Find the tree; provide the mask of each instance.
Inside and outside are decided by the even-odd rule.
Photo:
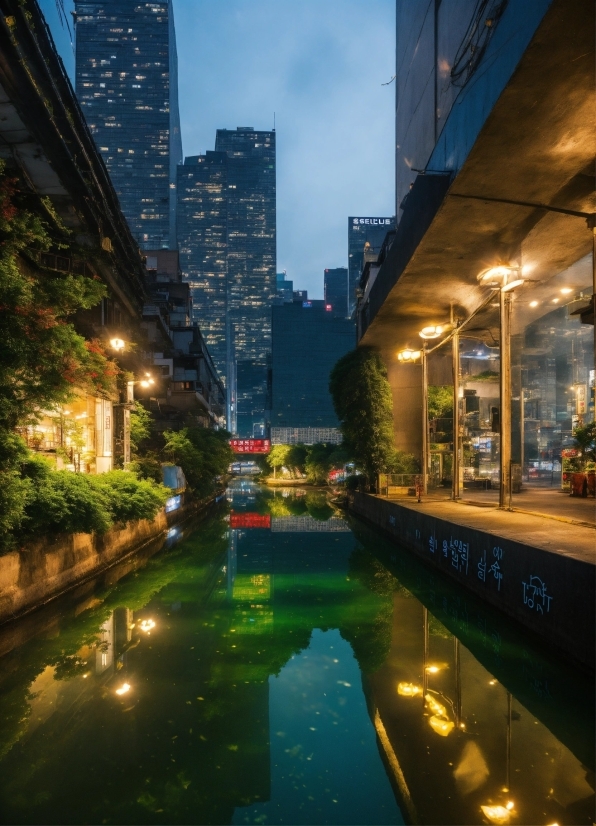
[[[208,496],[215,490],[217,478],[224,476],[234,459],[234,455],[229,443],[229,434],[225,431],[215,431],[198,427],[188,427],[178,431],[164,431],[165,442],[164,455],[181,467],[192,490],[200,497]]]
[[[378,351],[372,347],[364,346],[346,354],[335,365],[330,376],[330,391],[343,436],[345,448],[353,455],[357,464],[365,472],[370,484],[380,472],[410,472],[416,465],[413,457],[395,450],[393,432],[393,406],[390,386],[387,377],[387,371]]]
[[[596,462],[596,420],[583,426],[576,427],[573,432],[575,442],[583,457],[584,462]]]
[[[52,238],[45,222],[39,217],[43,209],[38,205],[36,213],[27,209],[23,199],[17,192],[17,180],[5,175],[5,162],[0,160],[0,321],[3,332],[0,347],[0,427],[11,429],[24,422],[42,408],[48,409],[64,403],[73,397],[77,388],[89,389],[100,394],[111,392],[118,371],[114,362],[108,359],[100,342],[85,340],[68,320],[78,311],[93,307],[107,294],[101,281],[83,275],[59,273],[39,267],[33,252],[62,249],[70,244],[66,229],[60,239]]]
[[[453,386],[434,386],[430,385],[428,388],[428,415],[430,420],[441,418],[453,418]]]
[[[130,433],[131,451],[133,456],[137,457],[142,447],[150,438],[153,419],[152,415],[139,401],[135,401],[133,409],[130,414]]]
[[[287,465],[287,461],[290,450],[290,446],[288,445],[279,444],[272,447],[270,452],[267,457],[267,462],[273,470],[275,476],[277,470]]]
[[[307,455],[307,447],[302,444],[293,445],[291,444],[287,459],[289,468],[293,471],[295,476],[297,473],[304,474]]]

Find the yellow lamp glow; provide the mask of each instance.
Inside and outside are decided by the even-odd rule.
[[[433,674],[438,672],[440,669],[437,665],[426,666],[426,671]]]
[[[123,695],[127,693],[130,690],[131,686],[127,683],[125,682],[118,690],[117,688],[115,694],[119,695]]]
[[[424,339],[436,339],[442,334],[444,330],[444,326],[440,325],[427,325],[419,332],[419,336]]]
[[[416,350],[406,349],[399,352],[398,355],[398,360],[401,362],[410,362],[415,361],[421,357],[421,350]]]
[[[439,717],[443,717],[447,718],[447,712],[445,707],[440,703],[431,695],[427,693],[425,696],[425,700],[429,708],[433,713]]]
[[[155,627],[156,623],[151,619],[142,620],[139,624],[139,628],[143,631],[148,633]]]
[[[119,351],[123,350],[125,347],[125,343],[122,339],[118,338],[114,338],[110,339],[110,345],[114,350]]]
[[[402,696],[413,697],[422,694],[423,688],[412,683],[400,682],[398,685],[397,690],[398,694]]]
[[[444,719],[434,715],[429,718],[429,724],[434,731],[441,736],[446,737],[452,731],[454,727],[454,722]]]
[[[492,823],[497,824],[507,824],[510,822],[512,813],[515,805],[510,800],[505,807],[500,805],[492,806],[481,806],[481,809],[486,818]]]

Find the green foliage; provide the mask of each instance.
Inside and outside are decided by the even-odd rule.
[[[333,516],[334,511],[327,502],[326,494],[323,492],[319,492],[309,491],[305,497],[306,508],[309,515],[314,519],[321,521],[326,521]]]
[[[267,461],[271,468],[277,470],[288,464],[288,457],[290,450],[290,445],[279,444],[272,446],[271,450],[267,457]]]
[[[305,471],[305,467],[308,449],[305,445],[298,444],[296,445],[291,445],[288,455],[288,465],[295,475],[298,473],[303,474]]]
[[[196,427],[188,427],[178,431],[164,431],[165,446],[164,453],[171,461],[181,466],[190,487],[197,496],[204,497],[214,492],[218,477],[224,477],[235,456],[229,444],[229,433],[225,431],[217,431]]]
[[[107,504],[112,519],[116,522],[125,522],[141,519],[153,519],[159,510],[165,503],[171,492],[166,488],[150,480],[139,479],[135,474],[129,471],[114,470],[110,472],[91,477],[94,485],[103,495]]]
[[[430,420],[440,418],[453,418],[453,386],[435,386],[429,385],[428,390],[428,415]]]
[[[392,398],[386,368],[378,351],[370,347],[360,347],[342,357],[333,368],[330,378],[330,391],[346,447],[370,479],[392,467],[395,460],[395,452],[393,434],[393,411]]]
[[[148,479],[158,483],[162,483],[162,461],[157,452],[153,451],[147,451],[144,455],[135,457],[128,466],[129,470],[137,475],[141,479]]]
[[[150,438],[153,419],[152,414],[137,400],[133,409],[130,414],[130,433],[131,451],[136,457],[144,445]]]
[[[584,461],[592,462],[596,462],[596,420],[587,424],[574,429],[573,434],[575,442],[579,450],[581,450]]]
[[[31,249],[46,251],[54,247],[64,248],[64,239],[58,242],[51,238],[46,224],[40,217],[20,204],[15,180],[6,176],[4,162],[0,162],[0,321],[3,331],[0,349],[0,426],[9,429],[24,421],[39,409],[64,403],[71,398],[76,387],[91,388],[97,392],[108,392],[112,387],[117,370],[114,363],[108,359],[99,342],[85,340],[67,319],[78,311],[96,305],[107,292],[100,281],[79,275],[40,270],[28,257]]]
[[[27,532],[37,536],[47,533],[105,533],[112,525],[112,519],[107,498],[94,483],[95,478],[85,474],[78,474],[67,471],[52,471],[49,466],[44,478],[40,477],[33,489],[25,510],[27,521]]]

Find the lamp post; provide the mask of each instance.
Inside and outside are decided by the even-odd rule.
[[[520,276],[520,267],[506,265],[499,265],[479,273],[478,280],[482,285],[489,286],[499,293],[500,336],[500,409],[499,422],[500,444],[500,466],[499,509],[511,508],[511,399],[512,395],[511,378],[511,310],[512,291],[525,282]]]
[[[421,450],[422,482],[422,492],[426,495],[428,488],[428,460],[429,456],[428,423],[428,383],[427,360],[426,344],[425,342],[421,350],[404,349],[398,353],[398,360],[403,364],[420,362],[422,370],[421,383],[422,381],[422,446]]]
[[[452,361],[453,383],[453,448],[452,471],[452,499],[457,500],[461,497],[460,482],[461,452],[460,425],[460,411],[459,388],[460,384],[459,367],[459,328],[455,326],[452,338]]]

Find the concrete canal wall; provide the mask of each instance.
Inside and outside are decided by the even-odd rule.
[[[0,623],[13,619],[43,604],[109,568],[127,556],[163,536],[170,526],[177,524],[211,505],[213,501],[205,503],[191,503],[167,515],[163,509],[153,520],[141,520],[113,528],[102,535],[80,533],[60,536],[55,539],[41,538],[19,549],[0,556]]]
[[[356,493],[350,496],[350,511],[380,530],[398,544],[406,547],[427,563],[540,636],[579,665],[594,671],[595,641],[596,566],[589,561],[531,545],[520,536],[515,539],[444,519],[409,505],[404,505],[367,494]]]

